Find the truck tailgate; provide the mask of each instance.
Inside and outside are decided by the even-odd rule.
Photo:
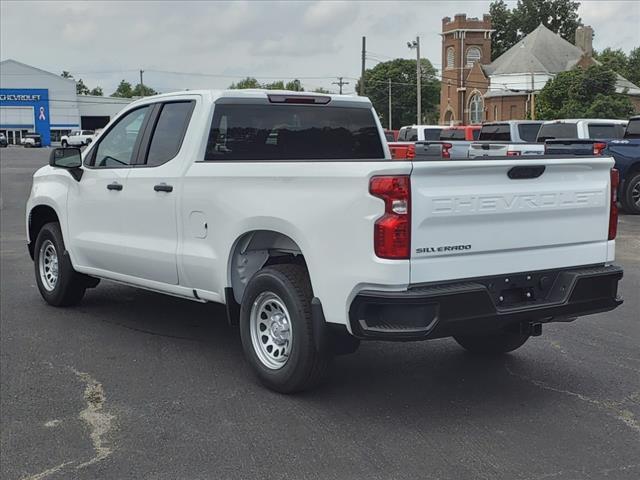
[[[411,177],[411,247],[411,284],[563,267],[604,263],[608,256],[608,223],[610,203],[610,170],[614,162],[609,157],[582,157],[562,159],[515,159],[444,162],[414,162]]]

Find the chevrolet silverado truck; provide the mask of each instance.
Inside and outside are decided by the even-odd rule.
[[[514,120],[510,121],[486,123],[482,125],[477,142],[470,143],[467,155],[469,158],[473,158],[487,156],[525,156],[540,155],[544,154],[544,147],[543,143],[537,143],[536,137],[539,129],[543,122],[526,120],[520,121]]]
[[[614,264],[617,211],[615,205],[616,177],[611,157],[576,157],[425,162],[391,161],[380,122],[368,98],[257,90],[190,91],[138,99],[120,112],[86,150],[54,148],[48,165],[36,171],[25,214],[28,245],[40,294],[52,306],[75,305],[101,278],[194,301],[225,303],[229,323],[238,324],[245,357],[263,384],[279,392],[295,392],[317,385],[334,355],[353,352],[363,340],[413,341],[452,336],[463,348],[478,354],[501,354],[519,348],[547,322],[568,322],[579,316],[612,310],[622,302],[616,290],[623,271]]]

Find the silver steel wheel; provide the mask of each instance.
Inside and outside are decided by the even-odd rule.
[[[640,181],[639,181],[632,185],[632,189],[631,194],[632,200],[636,206],[636,207],[640,208]]]
[[[250,335],[254,351],[263,365],[270,369],[275,370],[282,368],[286,364],[291,351],[293,335],[289,312],[280,297],[268,291],[260,294],[253,303],[250,315]]]
[[[39,270],[40,277],[44,288],[48,291],[52,291],[55,289],[58,279],[59,264],[57,251],[53,243],[49,240],[45,240],[40,247],[38,258]]]

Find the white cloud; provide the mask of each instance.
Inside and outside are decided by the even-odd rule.
[[[420,34],[422,55],[439,68],[441,61],[441,40],[439,35],[442,17],[464,12],[471,16],[480,16],[488,11],[490,0],[407,2],[390,1],[332,2],[285,1],[281,2],[171,2],[167,1],[91,2],[18,2],[2,0],[0,4],[0,59],[12,58],[57,73],[67,69],[91,86],[101,85],[107,94],[112,92],[122,78],[137,84],[139,68],[145,70],[145,83],[161,91],[189,88],[223,88],[248,74],[270,82],[274,76],[286,79],[300,77],[306,86],[321,86],[331,89],[336,76],[351,77],[348,89],[352,92],[360,72],[361,36],[366,35],[369,54],[367,66],[373,66],[376,61],[398,57],[413,58],[416,53],[405,46],[407,41]],[[583,1],[579,11],[584,21],[595,28],[594,47],[600,49],[610,46],[627,50],[640,45],[640,1]],[[210,73],[216,76],[190,76],[158,73],[153,70]]]

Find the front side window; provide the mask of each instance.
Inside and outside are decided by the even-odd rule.
[[[474,124],[478,124],[482,122],[482,120],[484,105],[482,97],[478,94],[474,94],[471,98],[469,104],[469,123]]]
[[[155,166],[163,164],[175,157],[179,152],[193,110],[194,102],[191,101],[187,102],[176,102],[164,104],[157,120],[147,156],[147,160],[146,164],[150,166]]]
[[[538,133],[540,129],[541,123],[527,123],[518,125],[518,132],[521,139],[526,142],[535,143],[537,138]]]
[[[96,167],[119,167],[131,165],[134,161],[134,156],[136,144],[149,107],[145,106],[128,113],[117,122],[102,138],[96,149],[93,165]]]
[[[216,104],[209,139],[204,160],[318,160],[341,159],[383,159],[384,155],[381,138],[372,110],[368,108],[306,105],[234,104]]]
[[[640,118],[634,118],[629,121],[624,137],[624,138],[629,139],[636,139],[640,138]]]

